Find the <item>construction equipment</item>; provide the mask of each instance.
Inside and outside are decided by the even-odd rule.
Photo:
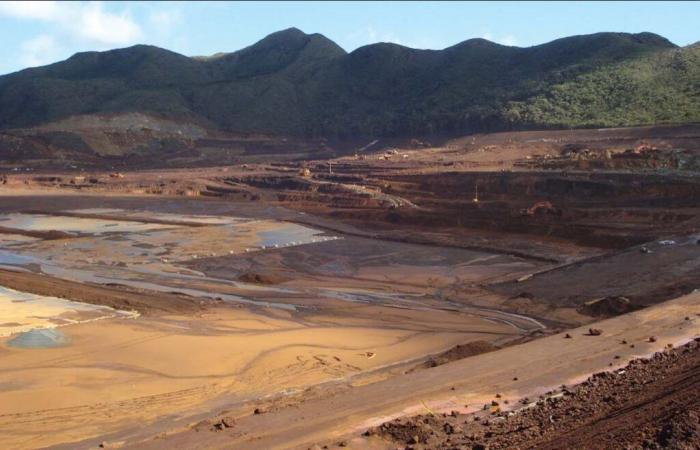
[[[559,214],[558,210],[548,201],[541,201],[534,203],[531,207],[520,210],[520,216],[533,216],[539,212],[542,212],[554,214]]]
[[[654,151],[658,149],[654,146],[645,141],[641,141],[632,151],[636,154],[640,154],[646,152]]]

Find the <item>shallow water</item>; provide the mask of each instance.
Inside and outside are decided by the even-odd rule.
[[[128,318],[139,316],[136,312],[119,311],[108,307],[81,303],[54,297],[44,296],[18,291],[0,286],[0,336],[7,336],[36,329],[48,329],[66,325],[116,317]]]
[[[272,247],[284,247],[314,243],[337,239],[339,237],[331,236],[323,236],[323,231],[291,223],[287,223],[276,229],[265,231],[260,231],[256,233],[260,241],[260,246],[267,248]]]
[[[60,331],[55,329],[35,329],[29,331],[20,333],[15,337],[7,341],[8,346],[16,348],[30,349],[49,348],[62,347],[70,344],[70,338]]]
[[[236,224],[249,221],[251,220],[237,217],[223,216],[195,215],[157,212],[103,208],[88,208],[84,209],[69,210],[65,212],[72,213],[90,215],[120,216],[132,220],[141,220],[146,221],[151,220],[166,221],[173,222],[173,224],[183,223],[194,223],[212,225],[219,225]]]
[[[37,262],[36,258],[29,256],[19,254],[9,251],[4,250],[0,250],[0,266],[24,266],[33,263]]]
[[[101,234],[111,232],[138,232],[149,231],[172,228],[177,225],[170,225],[147,223],[135,221],[128,221],[108,220],[37,214],[12,213],[8,214],[0,215],[0,226],[28,231],[48,231],[55,230],[62,231],[73,234],[85,233],[92,234]]]
[[[9,247],[38,241],[40,239],[33,237],[28,236],[13,234],[0,234],[0,247]]]
[[[64,239],[56,241],[42,240],[19,247],[0,249],[0,266],[22,267],[26,270],[39,271],[59,278],[82,282],[125,284],[132,287],[163,292],[177,292],[201,298],[220,298],[225,301],[255,304],[262,306],[294,310],[296,306],[282,303],[260,301],[231,294],[231,289],[243,289],[247,292],[285,292],[282,288],[211,278],[180,263],[200,258],[230,256],[238,253],[307,244],[335,239],[322,231],[296,224],[266,220],[258,226],[266,231],[256,231],[258,220],[223,216],[204,216],[102,208],[70,210],[71,213],[102,215],[104,218],[94,218],[29,214],[14,214],[0,215],[0,226],[39,230],[54,230],[86,233],[75,239]],[[141,222],[155,219],[173,221],[172,225],[154,224]],[[182,222],[193,222],[208,225],[203,227],[187,227]],[[112,220],[106,217],[113,215],[125,220]],[[0,314],[0,323],[6,322]]]
[[[331,298],[356,303],[381,304],[398,306],[401,305],[410,305],[416,308],[424,303],[421,300],[425,297],[423,294],[404,294],[381,292],[357,290],[351,290],[337,288],[333,289],[318,289],[321,294]]]

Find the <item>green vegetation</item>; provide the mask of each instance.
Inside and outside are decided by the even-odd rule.
[[[189,58],[157,47],[139,46],[106,52],[80,53],[62,62],[0,77],[0,128],[27,127],[79,114],[138,111],[194,121],[208,126],[236,132],[335,137],[453,134],[511,129],[612,126],[626,126],[665,122],[700,121],[700,46],[678,48],[657,34],[602,33],[566,38],[530,48],[505,47],[482,39],[472,39],[440,51],[416,50],[392,44],[373,44],[348,54],[327,38],[291,29],[275,33],[245,49],[208,58]]]
[[[510,102],[505,109],[505,118],[513,124],[530,124],[534,126],[561,127],[613,127],[646,124],[700,122],[700,46],[695,46],[656,53],[639,59],[602,67],[597,70],[578,76],[571,80],[548,87],[543,93],[519,102]]]

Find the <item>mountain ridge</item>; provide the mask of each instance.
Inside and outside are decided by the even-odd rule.
[[[390,43],[370,44],[348,52],[321,34],[307,34],[295,27],[273,33],[244,49],[211,57],[190,57],[147,44],[100,52],[80,52],[61,62],[0,76],[0,129],[30,127],[81,114],[132,112],[154,113],[172,118],[197,121],[225,131],[300,136],[390,136],[443,133],[456,134],[507,129],[641,125],[640,120],[700,120],[700,98],[692,94],[699,69],[697,46],[679,47],[659,35],[647,32],[634,34],[607,32],[563,38],[531,47],[504,46],[481,38],[469,39],[440,50],[421,50]],[[620,96],[629,80],[610,76],[611,70],[628,75],[630,63],[653,73],[648,80],[662,77],[672,87],[642,88],[648,96],[663,91],[663,97],[677,98],[680,92],[692,93],[683,103],[684,111],[669,115],[669,105],[658,106],[659,115],[635,112],[615,120],[611,104],[595,103],[599,109],[576,113],[586,105],[569,105],[560,100],[562,89],[581,90],[574,80],[587,76],[584,84],[601,87],[590,95]],[[685,69],[671,69],[643,61],[663,60],[670,51],[683,54]],[[534,110],[553,99],[559,102],[543,113]],[[634,101],[637,108],[654,108],[654,102]],[[578,100],[590,102],[588,93]]]

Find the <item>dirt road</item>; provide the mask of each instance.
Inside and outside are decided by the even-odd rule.
[[[661,448],[690,449],[700,447],[700,337],[687,344],[655,353],[652,357],[633,360],[623,368],[594,374],[581,384],[571,387],[565,386],[548,395],[533,399],[523,398],[514,408],[514,412],[498,412],[500,405],[472,416],[452,413],[448,415],[427,415],[398,419],[369,430],[368,434],[375,445],[398,446],[407,444],[414,448],[446,449],[451,448],[528,449],[576,449]]]
[[[560,334],[377,383],[348,389],[261,414],[253,414],[249,411],[234,411],[237,422],[235,427],[219,432],[190,429],[153,440],[148,438],[136,446],[134,441],[146,438],[144,430],[130,437],[129,443],[141,449],[184,448],[307,448],[315,443],[332,443],[344,440],[351,447],[365,448],[361,434],[367,429],[399,416],[444,411],[475,412],[499,396],[500,402],[508,401],[513,404],[524,396],[535,397],[553,389],[563,383],[569,385],[583,380],[591,373],[624,365],[629,360],[661,350],[668,344],[679,344],[700,335],[700,293],[696,293],[646,309],[600,322],[595,326],[603,330],[602,336],[588,336],[587,327],[570,330],[571,340]],[[72,448],[85,448],[94,442],[74,443]],[[621,344],[622,339],[636,347]],[[648,342],[651,335],[656,337],[655,342]],[[684,320],[690,314],[692,320]]]

